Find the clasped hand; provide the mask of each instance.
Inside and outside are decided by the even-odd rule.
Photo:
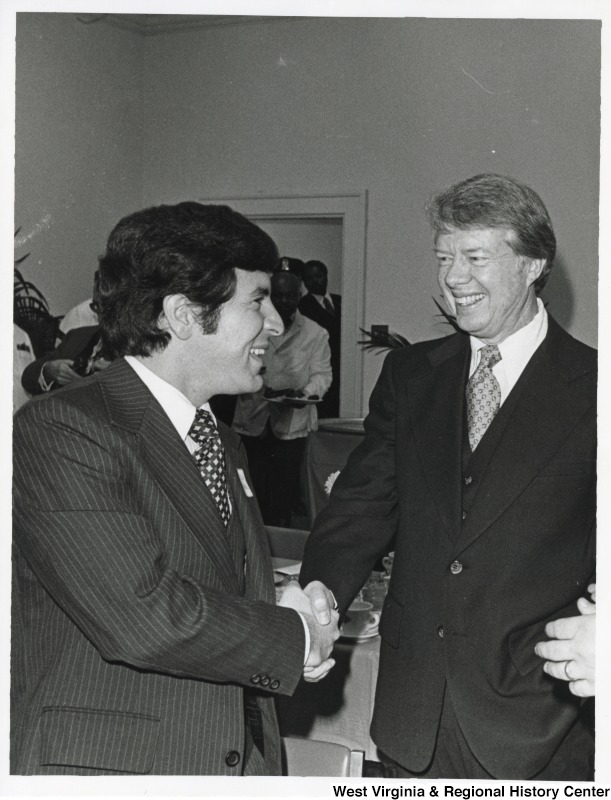
[[[595,665],[596,587],[594,583],[589,588],[593,602],[581,597],[576,604],[581,616],[556,619],[546,625],[545,632],[551,640],[539,643],[535,646],[535,652],[546,661],[543,666],[544,671],[553,677],[568,682],[570,691],[576,696],[587,697],[595,694]]]
[[[278,602],[279,606],[290,608],[302,614],[308,626],[310,637],[310,648],[303,672],[304,679],[309,682],[316,682],[323,678],[335,664],[335,660],[330,657],[333,646],[339,635],[338,623],[340,615],[334,609],[334,599],[332,593],[319,581],[312,581],[303,590],[296,581],[291,581],[284,589]]]

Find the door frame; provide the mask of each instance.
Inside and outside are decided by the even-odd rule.
[[[341,375],[340,418],[361,418],[363,413],[363,352],[358,344],[364,324],[367,208],[367,190],[360,192],[342,194],[229,196],[198,198],[199,202],[226,204],[253,221],[272,219],[308,219],[327,218],[342,219],[342,282]]]

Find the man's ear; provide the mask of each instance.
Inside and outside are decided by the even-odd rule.
[[[161,329],[169,332],[177,338],[183,340],[189,339],[197,322],[194,311],[193,304],[182,294],[164,296],[163,302],[163,310],[158,320],[158,324]]]
[[[529,286],[531,285],[539,278],[543,271],[546,263],[546,259],[528,259],[527,276]]]

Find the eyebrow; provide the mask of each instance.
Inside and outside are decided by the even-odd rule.
[[[270,296],[270,289],[267,287],[263,285],[256,287],[251,291],[249,296],[252,298],[263,295],[265,297]]]
[[[483,246],[469,248],[461,252],[469,254],[477,252],[490,253],[489,249]],[[450,253],[450,250],[446,250],[442,248],[433,248],[433,253]]]

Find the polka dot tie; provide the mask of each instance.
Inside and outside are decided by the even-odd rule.
[[[189,431],[189,436],[201,447],[193,454],[202,476],[219,510],[223,522],[226,527],[231,515],[228,498],[225,463],[224,448],[212,415],[206,409],[197,409],[194,420]]]
[[[467,416],[469,437],[469,441],[472,451],[474,451],[499,409],[501,398],[501,392],[499,384],[492,371],[492,367],[499,362],[502,358],[497,345],[487,345],[480,349],[480,361],[477,368],[469,380],[466,387]]]

